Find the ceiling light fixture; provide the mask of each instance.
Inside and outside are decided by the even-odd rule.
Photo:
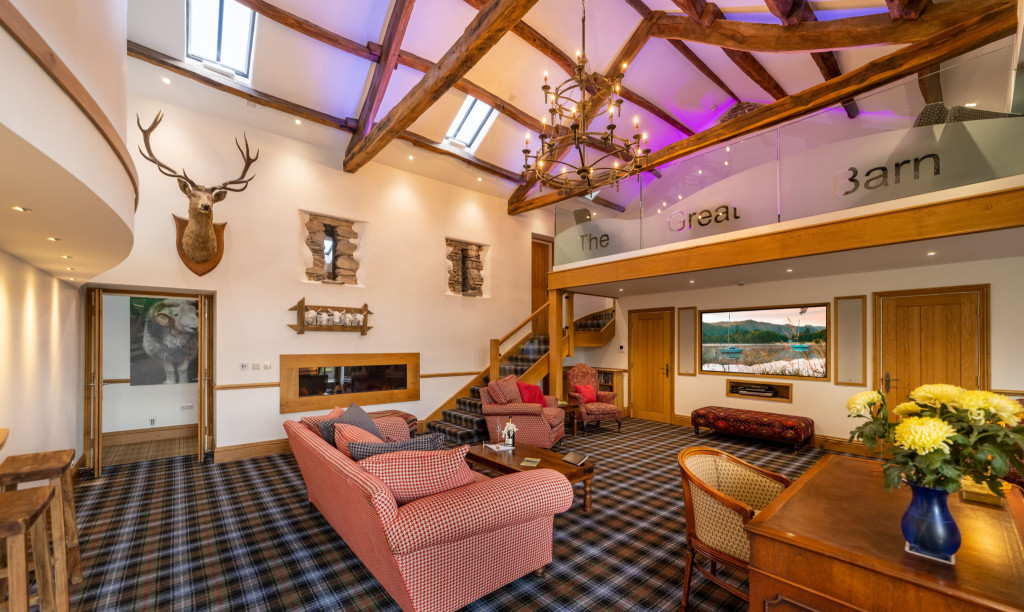
[[[964,106],[970,108],[976,107],[977,105],[977,103],[973,103],[965,103]]]
[[[560,190],[579,189],[591,190],[604,185],[614,184],[617,190],[620,181],[640,174],[648,160],[647,134],[640,131],[638,116],[633,118],[634,135],[619,135],[615,119],[622,116],[621,78],[628,64],[623,63],[618,73],[607,77],[591,71],[586,54],[585,0],[582,0],[582,47],[577,51],[575,73],[568,79],[554,87],[548,84],[546,71],[542,89],[550,118],[543,118],[537,151],[530,150],[530,133],[526,134],[524,153],[524,168],[527,178],[536,178],[540,184]],[[608,121],[603,131],[590,131],[590,124],[603,117]],[[595,140],[601,142],[604,148],[596,157],[588,149]],[[567,167],[573,173],[565,173]]]
[[[301,119],[296,118],[294,121],[295,124],[297,125],[301,125]]]
[[[77,279],[73,277],[70,277],[66,280],[70,281],[74,281]]]
[[[47,238],[46,236],[46,240],[53,242],[57,242],[61,240],[60,238],[51,236],[48,236]]]
[[[936,254],[936,252],[934,251],[930,251],[925,254],[928,256],[935,256]]]
[[[409,155],[408,158],[409,160],[413,160],[414,158],[414,156],[413,155]]]
[[[788,273],[792,273],[793,271],[793,269],[786,269],[787,274]]]
[[[620,287],[619,292],[624,292],[624,290],[625,289],[621,288]]]
[[[695,282],[695,280],[691,280],[693,279],[689,280],[690,285],[691,284],[694,284]]]
[[[73,267],[65,267],[65,270],[70,271],[72,271],[76,269]]]
[[[482,177],[478,177],[477,180],[478,182],[482,182]]]
[[[160,78],[164,84],[168,85],[172,82],[171,81],[168,77],[164,76]]]
[[[18,212],[31,212],[31,209],[17,205],[13,205],[15,206],[11,206],[11,209]]]
[[[72,259],[72,256],[66,255],[61,255],[61,258],[64,259]]]

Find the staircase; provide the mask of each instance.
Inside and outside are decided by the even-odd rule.
[[[455,408],[442,411],[441,420],[429,421],[425,424],[429,433],[443,433],[448,441],[458,444],[472,444],[488,440],[489,436],[480,398],[480,389],[488,384],[490,377],[484,376],[481,385],[470,386],[469,395],[457,399]],[[546,356],[549,349],[548,336],[535,336],[515,349],[513,354],[504,356],[499,368],[502,377],[512,374],[522,377],[535,363]]]

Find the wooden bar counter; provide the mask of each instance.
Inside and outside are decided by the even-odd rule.
[[[899,523],[912,498],[908,486],[891,493],[885,492],[880,462],[828,454],[746,525],[751,541],[750,582],[750,610],[755,611],[806,611],[897,610],[934,612],[972,610],[1024,610],[1024,501],[1018,488],[1009,492],[1001,508],[962,502],[958,494],[949,495],[949,507],[962,533],[962,544],[953,566],[906,553]]]

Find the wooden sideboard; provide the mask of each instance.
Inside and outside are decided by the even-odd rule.
[[[746,525],[751,541],[750,580],[750,611],[782,611],[923,610],[928,612],[974,610],[1024,610],[1024,501],[1018,488],[1010,491],[1001,508],[962,502],[958,495],[950,495],[949,507],[962,533],[962,544],[953,566],[906,553],[899,522],[910,501],[910,491],[905,487],[891,493],[884,491],[880,462],[828,454]]]

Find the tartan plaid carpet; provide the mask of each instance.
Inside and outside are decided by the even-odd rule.
[[[316,510],[308,504],[302,477],[290,454],[220,464],[198,463],[190,456],[108,467],[101,479],[82,480],[75,489],[85,581],[72,587],[72,610],[366,610],[395,612],[400,609]],[[795,479],[825,453],[815,448],[792,452],[792,447],[704,432],[698,439],[689,428],[624,418],[621,433],[606,424],[584,437],[565,437],[555,451],[578,450],[597,458],[592,514],[583,513],[581,495],[570,510],[555,517],[554,558],[543,579],[530,574],[464,608],[471,611],[576,610],[654,611],[678,609],[681,602],[685,534],[682,491],[676,454],[686,446],[707,445],[727,451],[747,461]],[[705,611],[746,610],[745,604],[695,573],[690,598],[691,609]]]

